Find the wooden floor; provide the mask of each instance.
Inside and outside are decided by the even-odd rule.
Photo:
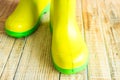
[[[50,52],[51,42],[51,36],[49,28],[49,25],[44,23],[49,21],[47,14],[45,15],[39,28],[35,33],[28,37],[20,39],[17,39],[7,36],[4,31],[4,24],[7,18],[13,11],[17,5],[19,1],[17,0],[0,0],[0,80],[52,80],[120,80],[120,1],[118,0],[77,0],[77,20],[84,37],[88,47],[90,55],[89,63],[87,69],[77,74],[71,75],[65,75],[58,72],[53,68],[53,64],[52,64]],[[48,20],[43,20],[46,19]]]

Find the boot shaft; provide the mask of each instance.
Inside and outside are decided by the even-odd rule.
[[[48,6],[49,7],[50,6],[50,0],[20,0],[19,4],[21,6],[22,5],[26,7],[28,4],[30,5],[36,9],[35,12],[36,14],[35,15],[37,15],[37,16],[40,15],[40,12],[42,12],[45,7]],[[26,5],[26,6],[25,6]],[[29,6],[28,6],[29,7]],[[31,8],[30,9],[31,9]]]
[[[60,27],[68,26],[70,22],[71,23],[76,23],[76,0],[63,0],[65,1],[59,0],[51,0],[51,23],[56,26],[59,25],[59,21],[60,23],[63,22],[61,23],[65,25],[63,26]]]
[[[54,6],[53,9],[55,16],[59,17],[57,16],[63,16],[64,18],[69,17],[73,17],[71,18],[75,17],[76,7],[76,0],[63,0],[65,1],[61,0],[51,0],[51,6]],[[57,17],[57,19],[58,19],[58,18]]]

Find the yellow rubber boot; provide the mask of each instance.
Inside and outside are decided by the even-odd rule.
[[[88,50],[86,45],[84,41],[78,26],[76,20],[76,15],[75,11],[76,7],[76,0],[51,0],[51,16],[50,14],[51,18],[50,24],[53,29],[52,36],[52,50],[51,48],[53,62],[56,69],[60,72],[66,74],[71,74],[76,73],[86,68],[86,67],[88,63]]]
[[[27,36],[34,32],[38,27],[40,23],[41,16],[46,12],[49,10],[50,6],[50,1],[48,0],[20,0],[20,1],[17,7],[14,12],[10,15],[6,21],[5,26],[5,30],[7,34],[13,37],[14,37],[18,38]]]

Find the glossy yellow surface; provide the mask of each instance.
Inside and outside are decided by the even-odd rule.
[[[24,32],[29,30],[33,28],[36,24],[41,14],[44,9],[49,3],[51,1],[47,0],[20,0],[20,2],[14,12],[10,15],[5,24],[5,28],[10,31],[17,32]]]
[[[54,63],[61,68],[66,69],[70,69],[77,68],[87,63],[88,57],[88,50],[82,36],[78,26],[76,22],[76,15],[75,10],[76,4],[76,0],[52,0],[51,3],[51,26],[53,27],[52,44],[52,55]]]

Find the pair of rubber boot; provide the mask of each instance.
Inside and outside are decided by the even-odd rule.
[[[50,9],[50,27],[52,34],[52,44],[51,51],[54,67],[60,72],[66,74],[71,74],[76,73],[86,68],[86,67],[88,63],[88,50],[85,43],[83,39],[80,31],[76,21],[76,0],[50,0],[52,1],[46,0],[20,0],[20,2],[15,10],[9,17],[6,22],[5,26],[5,30],[7,34],[13,37],[18,38],[24,37],[29,35],[33,33],[38,27],[40,23],[41,16]]]

